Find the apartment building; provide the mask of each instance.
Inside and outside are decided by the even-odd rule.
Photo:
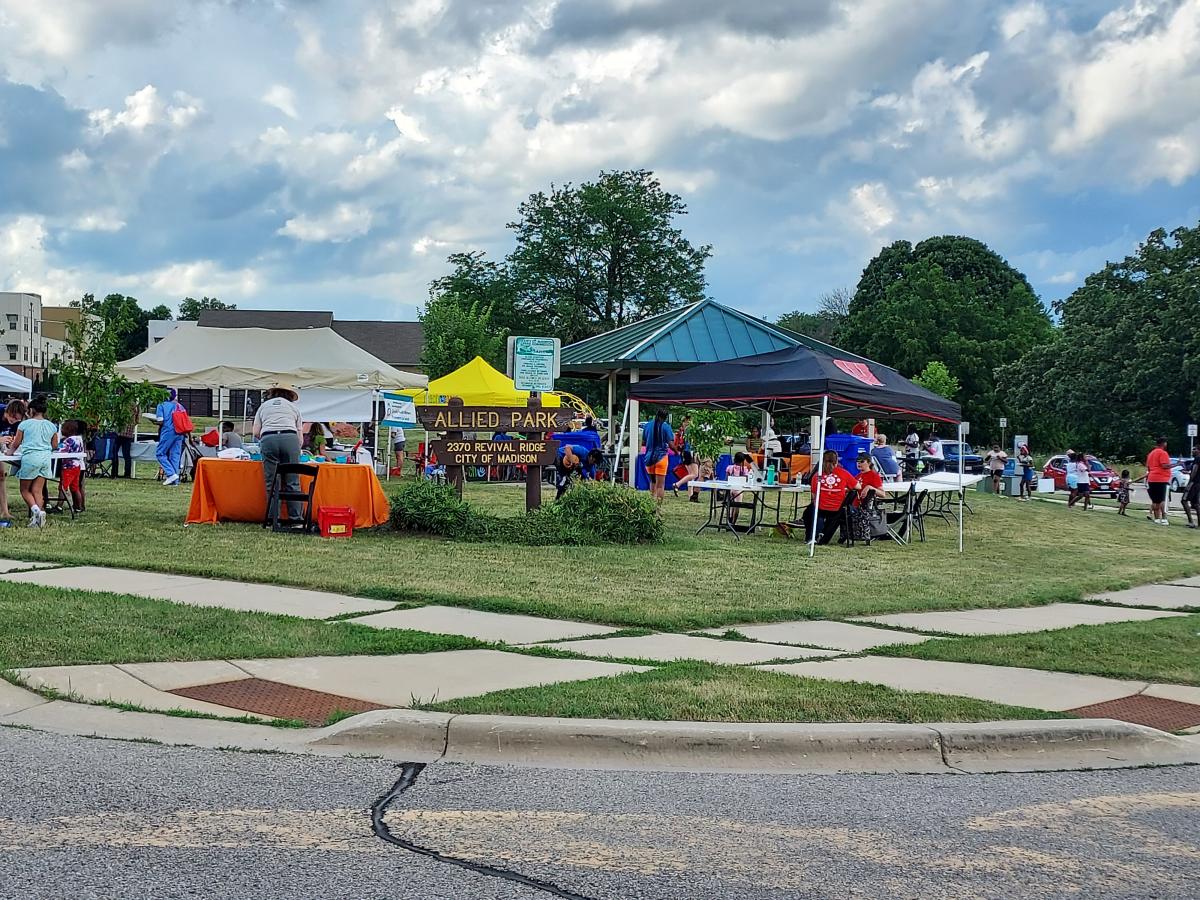
[[[42,298],[38,294],[22,292],[0,292],[0,364],[17,373],[32,380],[38,379],[46,369],[45,346],[42,334]]]

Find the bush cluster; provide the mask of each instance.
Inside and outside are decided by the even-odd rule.
[[[498,517],[477,509],[458,497],[451,486],[420,480],[404,483],[392,499],[391,522],[394,529],[446,536],[454,539],[535,545],[581,545],[605,543],[632,544],[657,542],[663,538],[663,522],[651,497],[621,486],[603,482],[586,482],[575,485],[558,501],[517,516]]]

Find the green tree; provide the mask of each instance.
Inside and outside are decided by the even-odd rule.
[[[106,303],[110,310],[125,306],[110,295],[98,303],[92,294],[84,294],[80,301],[71,303],[81,312],[78,321],[66,323],[66,346],[63,356],[53,361],[51,367],[59,392],[52,401],[50,415],[56,421],[72,418],[82,419],[90,428],[102,430],[119,429],[131,422],[135,405],[147,410],[166,396],[163,390],[147,383],[133,383],[115,369],[122,356],[127,336],[110,327],[103,314]]]
[[[1090,275],[1082,286],[1055,307],[1062,319],[1054,342],[1030,349],[1021,359],[996,372],[1009,409],[1020,410],[1013,423],[1041,442],[1068,443],[1094,452],[1140,458],[1158,433],[1173,439],[1178,450],[1185,446],[1185,425],[1200,416],[1200,222],[1195,227],[1153,231],[1135,253]]]
[[[518,298],[506,264],[489,260],[483,251],[452,253],[446,260],[452,268],[450,273],[431,282],[429,292],[432,300],[446,299],[456,301],[465,311],[474,308],[490,310],[490,319],[494,327],[513,333],[543,334],[519,309]]]
[[[913,377],[912,381],[930,391],[948,399],[953,399],[958,393],[960,389],[959,381],[949,370],[944,363],[937,360],[931,360],[917,376]]]
[[[185,298],[180,302],[178,320],[183,321],[194,321],[198,320],[202,311],[207,310],[236,310],[236,304],[226,303],[215,297],[204,296],[198,300],[190,296]]]
[[[460,367],[476,356],[480,356],[497,368],[503,370],[506,351],[506,334],[494,326],[490,317],[490,309],[474,305],[467,306],[454,295],[443,295],[429,301],[419,316],[423,327],[424,341],[421,358],[421,366],[430,379],[439,378]]]
[[[1004,410],[997,394],[996,370],[1051,339],[1053,331],[1049,316],[1024,276],[980,241],[958,235],[930,238],[913,246],[902,240],[884,248],[867,266],[857,287],[840,338],[846,348],[891,366],[912,378],[932,360],[942,361],[961,383],[957,396],[967,419],[993,429]]]
[[[836,346],[840,338],[840,333],[848,315],[852,295],[846,288],[838,288],[821,296],[818,300],[818,308],[816,312],[793,311],[780,316],[774,323],[788,330],[811,337],[828,344]]]
[[[705,287],[704,263],[711,254],[711,246],[693,247],[674,222],[687,211],[680,197],[665,191],[650,171],[602,172],[596,181],[576,186],[569,184],[531,195],[518,209],[519,220],[509,225],[516,233],[516,246],[508,258],[508,269],[523,312],[568,344],[677,305],[703,299]]]

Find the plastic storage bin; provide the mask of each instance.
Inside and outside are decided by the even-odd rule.
[[[321,536],[325,538],[347,538],[353,535],[355,519],[354,509],[347,507],[320,507],[317,513],[317,520]]]

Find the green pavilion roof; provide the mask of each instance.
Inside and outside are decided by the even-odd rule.
[[[600,375],[637,368],[643,373],[687,368],[702,363],[735,359],[802,345],[817,349],[828,349],[829,345],[733,309],[709,299],[661,313],[564,347],[561,353],[562,372],[578,375]]]

